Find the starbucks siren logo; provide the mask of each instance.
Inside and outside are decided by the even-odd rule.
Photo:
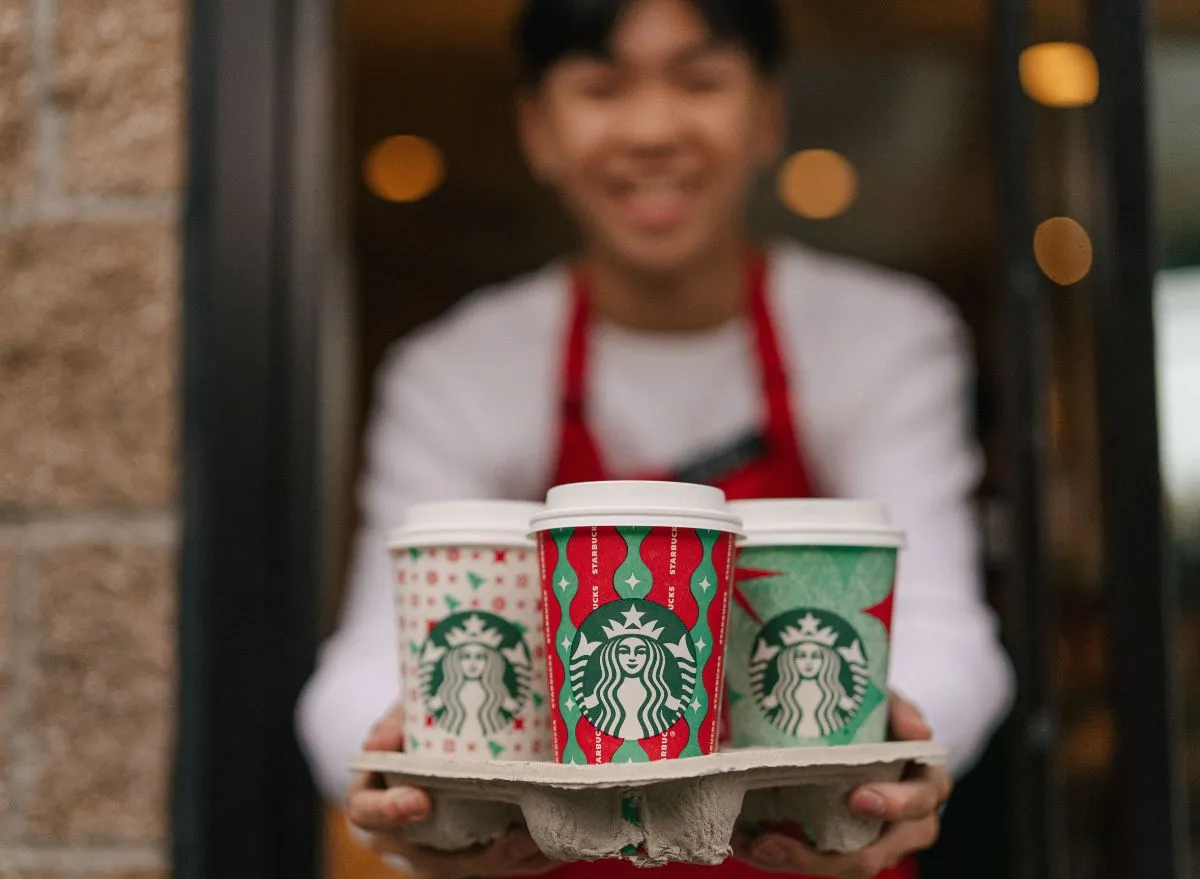
[[[696,685],[696,647],[685,624],[667,607],[645,600],[621,600],[598,608],[584,620],[570,648],[570,678],[572,693],[584,716],[601,732],[626,740],[638,740],[662,734],[677,722],[691,702]]]
[[[764,626],[755,640],[750,666],[751,682],[756,700],[772,724],[789,735],[803,739],[816,739],[836,733],[851,722],[862,706],[869,681],[867,660],[856,632],[846,621],[831,613],[813,609],[798,609],[775,617]]]
[[[447,616],[431,631],[421,650],[420,659],[421,686],[426,705],[441,727],[454,735],[485,736],[494,734],[507,726],[520,709],[528,693],[531,670],[530,652],[519,629],[501,617],[485,612],[474,611]]]

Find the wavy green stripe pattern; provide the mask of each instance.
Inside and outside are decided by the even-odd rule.
[[[721,533],[714,530],[697,530],[703,548],[702,561],[693,574],[690,583],[691,592],[698,605],[697,621],[691,630],[691,636],[697,650],[697,685],[692,703],[687,707],[690,731],[689,741],[680,754],[681,757],[702,756],[703,752],[700,746],[699,735],[702,720],[708,713],[710,701],[704,682],[705,669],[712,655],[713,637],[708,621],[708,611],[717,592],[718,576],[713,561],[713,551]]]
[[[578,590],[578,575],[568,562],[567,555],[568,544],[574,532],[574,528],[561,528],[553,530],[553,538],[557,547],[557,561],[553,576],[554,593],[561,612],[560,624],[556,636],[556,649],[562,664],[564,677],[559,693],[559,708],[566,726],[566,738],[562,762],[569,764],[587,764],[587,759],[576,737],[576,727],[582,715],[580,707],[574,702],[569,674],[570,668],[570,649],[577,631],[571,619],[570,606]]]
[[[622,526],[617,528],[618,534],[626,541],[627,551],[625,560],[619,567],[614,576],[614,586],[619,595],[628,599],[643,599],[650,594],[653,584],[652,573],[642,559],[639,548],[651,529],[645,526]]]

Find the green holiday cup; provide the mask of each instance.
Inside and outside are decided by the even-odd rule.
[[[904,533],[892,525],[882,502],[833,500],[761,500],[730,503],[730,509],[742,518],[744,530],[733,588],[727,666],[730,740],[733,747],[826,746],[883,742],[887,731],[887,679],[894,585],[899,551],[904,545]]]
[[[563,485],[550,490],[544,511],[534,517],[531,526],[537,539],[542,582],[548,684],[555,758],[562,763],[590,764],[652,761],[710,754],[716,750],[721,708],[729,591],[740,525],[719,489],[682,483],[617,481]]]

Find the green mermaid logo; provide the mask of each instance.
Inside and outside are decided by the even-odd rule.
[[[531,655],[522,635],[513,624],[489,612],[473,611],[448,616],[430,632],[420,654],[421,685],[426,705],[440,727],[453,734],[468,737],[491,736],[508,726],[519,711],[528,693],[531,673]]]
[[[832,735],[850,723],[862,707],[869,679],[868,668],[861,641],[846,621],[831,613],[813,609],[792,610],[769,621],[756,637],[750,665],[751,683],[757,702],[772,724],[789,735],[799,739],[818,739]]]
[[[570,678],[573,698],[586,718],[600,731],[623,740],[638,740],[660,735],[676,723],[688,707],[696,687],[696,648],[684,623],[667,607],[643,600],[624,600],[600,607],[583,621],[571,647]]]

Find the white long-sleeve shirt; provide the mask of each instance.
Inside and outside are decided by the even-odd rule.
[[[925,282],[788,243],[772,249],[767,295],[789,370],[799,439],[815,482],[824,496],[883,500],[909,539],[899,563],[889,684],[920,706],[959,774],[973,763],[1009,705],[1013,686],[1010,666],[998,641],[996,619],[982,597],[979,545],[971,497],[981,470],[969,412],[971,361],[967,337],[953,309]],[[364,524],[357,537],[341,626],[323,647],[298,709],[299,733],[320,787],[332,801],[342,801],[350,776],[344,765],[400,692],[393,594],[385,536],[413,502],[475,498],[541,499],[551,480],[557,447],[559,405],[569,300],[567,267],[554,264],[528,277],[481,291],[393,348],[379,373],[359,496]],[[666,472],[745,435],[764,419],[757,362],[749,321],[738,320],[711,331],[688,334],[650,334],[598,322],[590,330],[588,422],[613,473]]]

